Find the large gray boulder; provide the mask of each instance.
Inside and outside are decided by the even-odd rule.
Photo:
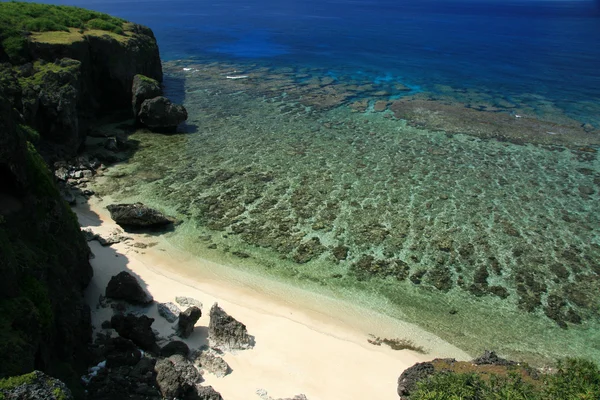
[[[171,132],[175,131],[178,125],[188,119],[187,110],[181,105],[173,104],[170,100],[163,96],[159,96],[146,100],[142,103],[141,108],[137,116],[140,122],[147,127],[154,131],[163,132]]]
[[[170,301],[166,303],[161,303],[157,304],[158,313],[169,322],[175,322],[179,316],[181,312],[178,306]]]
[[[211,308],[210,312],[209,333],[209,340],[212,346],[230,350],[237,349],[247,349],[252,347],[252,339],[247,332],[246,326],[229,315],[215,303]]]
[[[110,213],[112,219],[121,226],[132,228],[152,228],[164,226],[171,224],[176,221],[173,218],[166,216],[159,211],[148,207],[140,203],[135,203],[131,204],[113,204],[106,207]]]
[[[155,320],[144,315],[140,316],[136,316],[132,313],[125,315],[120,314],[114,315],[111,319],[111,325],[117,332],[121,336],[130,340],[142,349],[148,351],[158,354],[160,349],[156,343],[156,337],[151,327],[151,326],[154,321]]]
[[[138,115],[141,109],[142,103],[146,100],[154,98],[162,95],[162,89],[159,82],[153,79],[140,74],[134,76],[132,87],[132,107],[134,116]]]
[[[178,327],[178,333],[180,337],[185,338],[189,337],[193,331],[194,327],[196,323],[202,315],[201,311],[198,307],[192,306],[187,309],[179,314]]]
[[[209,351],[202,351],[195,361],[198,366],[202,369],[213,374],[218,377],[223,377],[228,374],[230,370],[229,366],[225,360],[219,356]]]
[[[23,379],[11,386],[10,381],[6,382],[0,390],[0,398],[4,400],[72,400],[73,398],[71,393],[64,383],[41,372],[36,370],[26,375],[22,376]]]
[[[143,305],[151,303],[153,301],[153,297],[144,290],[140,285],[137,279],[129,273],[124,270],[110,279],[105,291],[106,297],[118,300],[123,300],[133,304],[139,304]]]

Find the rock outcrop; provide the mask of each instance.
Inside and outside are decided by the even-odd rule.
[[[166,303],[158,303],[157,308],[159,315],[166,319],[169,322],[175,322],[178,318],[181,312],[178,306],[170,301]]]
[[[209,339],[211,346],[229,350],[240,349],[247,349],[253,347],[252,339],[247,332],[246,326],[229,315],[215,303],[211,308],[210,312],[209,333]]]
[[[167,98],[163,96],[159,96],[154,98],[143,101],[141,108],[137,116],[142,124],[154,131],[163,132],[174,132],[179,124],[188,119],[187,110],[181,105],[174,104]]]
[[[224,359],[210,351],[202,351],[195,361],[196,365],[203,370],[213,374],[218,377],[223,377],[227,375],[230,371],[230,367]]]
[[[189,297],[181,296],[177,296],[175,299],[176,303],[180,305],[182,307],[186,307],[195,306],[201,309],[203,308],[203,304],[199,301],[193,298]]]
[[[196,323],[202,315],[201,310],[197,307],[193,306],[180,313],[178,323],[178,333],[180,337],[185,338],[189,337],[193,331]]]
[[[12,385],[7,385],[7,388],[0,388],[0,398],[4,400],[72,400],[73,397],[70,391],[63,382],[47,375],[40,371],[36,370],[31,373],[13,379]]]
[[[172,399],[173,398],[183,398],[209,400],[222,400],[220,394],[211,387],[201,387],[202,378],[200,374],[193,364],[183,357],[179,355],[175,355],[157,362],[155,368],[156,374],[156,381],[164,398]]]
[[[161,357],[169,357],[173,355],[178,354],[185,357],[189,354],[190,350],[187,344],[181,341],[173,341],[168,343],[168,344],[161,348],[160,353]]]
[[[157,210],[150,208],[140,203],[135,203],[131,204],[115,204],[107,206],[107,208],[110,213],[111,217],[116,223],[125,228],[152,228],[161,227],[172,224],[174,219],[166,216]]]
[[[116,330],[118,334],[124,338],[129,339],[143,350],[149,351],[158,354],[160,350],[156,342],[156,337],[151,327],[151,326],[155,319],[143,315],[138,317],[130,313],[126,315],[119,314],[115,315],[111,318],[111,327]]]
[[[397,392],[401,399],[407,399],[411,392],[415,390],[419,381],[426,378],[434,373],[435,371],[434,365],[430,362],[425,362],[421,363],[418,363],[407,369],[401,374],[398,380]]]
[[[140,74],[134,76],[132,88],[132,105],[133,115],[137,118],[142,106],[142,103],[147,100],[163,95],[162,89],[159,82],[153,79]]]
[[[106,289],[106,297],[118,300],[123,300],[133,304],[138,304],[143,305],[151,303],[153,301],[153,297],[144,290],[136,278],[126,271],[123,271],[112,277],[109,282]]]
[[[11,102],[19,96],[10,86],[6,88],[4,79],[0,79],[0,274],[0,322],[2,336],[0,340],[0,378],[26,373],[37,369],[64,379],[76,379],[77,372],[87,361],[87,347],[91,337],[90,310],[84,303],[83,291],[92,277],[92,269],[89,263],[90,252],[75,217],[61,197],[50,171],[32,143],[38,135],[34,130],[22,124]],[[6,68],[0,65],[0,77]],[[62,368],[66,364],[73,367]]]

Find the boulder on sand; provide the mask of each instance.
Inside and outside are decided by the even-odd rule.
[[[151,303],[153,301],[153,297],[144,290],[140,285],[137,279],[129,273],[125,271],[123,271],[111,278],[106,288],[106,297],[118,300],[123,300],[133,304],[139,304],[143,305]]]
[[[229,315],[215,303],[211,308],[210,312],[209,333],[209,339],[211,346],[229,349],[247,349],[252,347],[252,339],[247,332],[246,326]]]
[[[185,338],[189,337],[193,331],[194,327],[196,323],[202,315],[201,311],[198,307],[192,306],[187,309],[179,314],[178,329],[178,333],[180,337]]]
[[[148,207],[140,203],[135,203],[131,204],[113,204],[106,207],[110,213],[112,219],[118,224],[124,227],[137,228],[151,228],[165,226],[176,222],[173,218],[169,217],[154,209]]]

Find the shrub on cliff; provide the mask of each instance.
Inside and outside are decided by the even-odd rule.
[[[119,34],[123,34],[123,24],[125,20],[101,13],[76,7],[58,6],[43,4],[12,2],[7,3],[2,2],[0,6],[0,61],[10,60],[13,64],[27,61],[27,41],[26,37],[28,32],[69,31],[69,28],[105,30]]]
[[[534,380],[530,377],[525,378],[515,370],[511,371],[511,366],[507,367],[508,373],[504,375],[495,375],[487,376],[474,373],[457,373],[450,371],[439,371],[418,383],[417,390],[410,394],[409,400],[444,400],[448,399],[477,400],[496,400],[500,399],[523,400],[596,400],[600,398],[600,370],[597,365],[590,361],[579,359],[568,359],[558,363],[556,373],[540,374]]]

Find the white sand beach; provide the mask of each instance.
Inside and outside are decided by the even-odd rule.
[[[249,333],[256,339],[254,348],[223,355],[233,371],[221,379],[205,372],[203,385],[212,385],[227,400],[260,399],[256,391],[263,388],[272,398],[291,397],[301,393],[311,400],[364,399],[397,400],[396,381],[401,372],[415,363],[439,357],[453,357],[459,359],[471,359],[467,353],[416,327],[340,301],[309,293],[274,282],[247,283],[242,272],[232,274],[228,267],[192,257],[171,247],[159,237],[126,233],[133,239],[103,248],[96,240],[89,243],[95,257],[91,261],[95,275],[85,294],[91,308],[95,333],[101,331],[100,324],[111,317],[113,309],[98,307],[99,296],[103,294],[110,277],[124,270],[136,275],[156,302],[174,302],[175,296],[189,296],[203,302],[203,315],[198,322],[192,336],[184,341],[193,349],[207,343],[208,311],[215,301],[228,313],[246,325]],[[118,227],[110,218],[103,202],[93,198],[89,203],[76,206],[75,211],[82,227],[88,227],[97,233],[107,234]],[[369,333],[379,336],[410,339],[428,350],[426,355],[407,350],[396,351],[384,345],[378,346],[368,343]],[[157,314],[156,303],[142,310],[155,319],[153,326],[165,337],[173,333],[172,324]],[[135,243],[158,243],[148,248],[135,247]]]

